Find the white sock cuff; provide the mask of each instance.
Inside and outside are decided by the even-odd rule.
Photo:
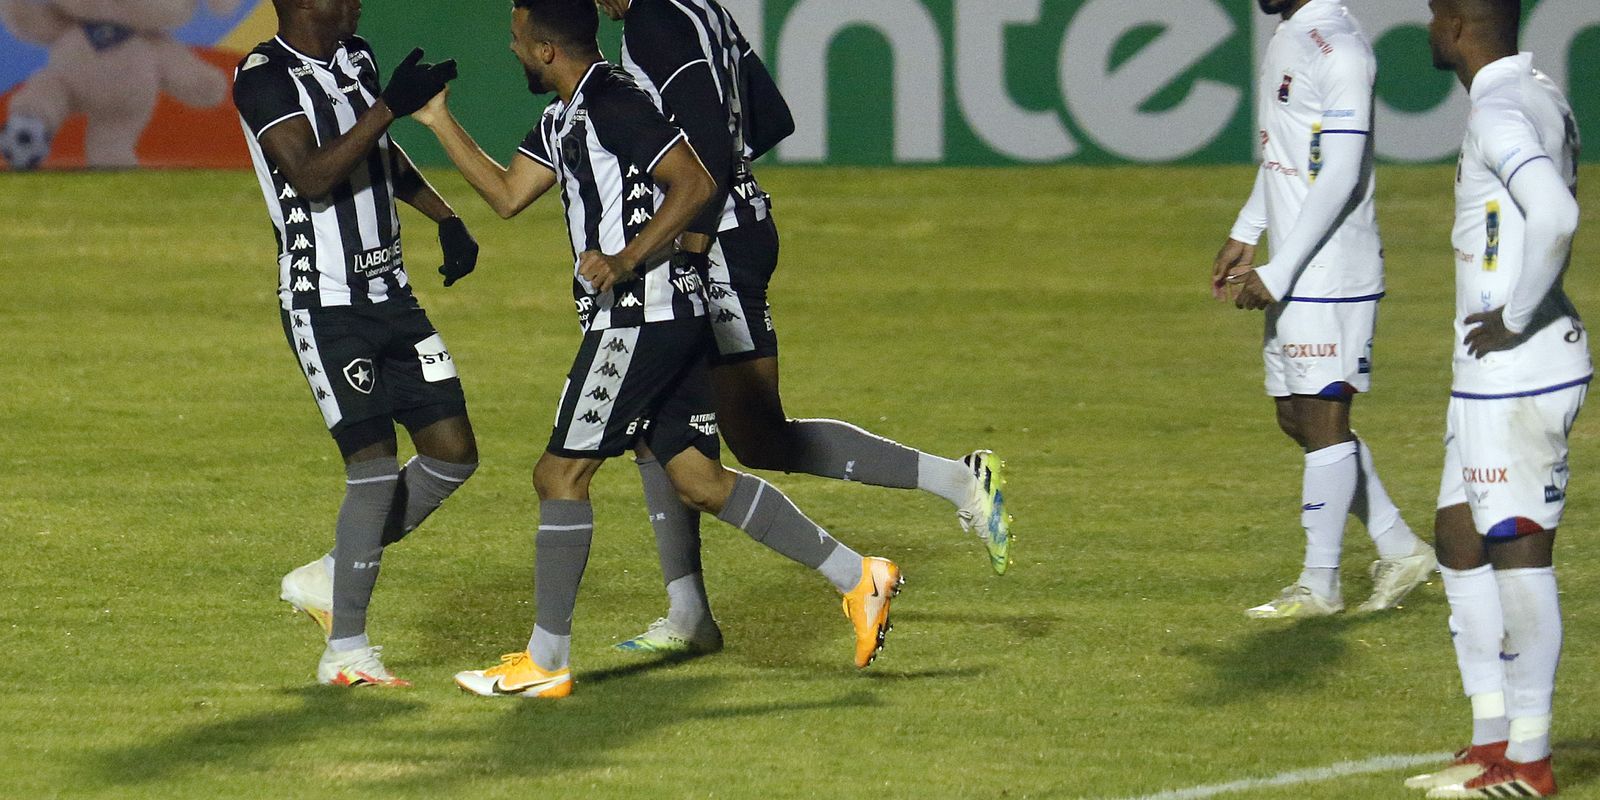
[[[1305,457],[1305,464],[1307,468],[1326,466],[1336,464],[1348,458],[1354,458],[1357,454],[1357,444],[1354,440],[1337,444],[1314,451],[1306,452]]]
[[[1459,570],[1448,567],[1441,564],[1439,568],[1441,575],[1447,580],[1470,580],[1479,576],[1492,575],[1494,571],[1492,565],[1487,564],[1467,570]]]
[[[1503,691],[1475,694],[1470,697],[1473,719],[1494,719],[1506,717],[1506,705],[1505,696]]]
[[[1510,720],[1510,741],[1516,742],[1534,740],[1549,736],[1553,716],[1549,714],[1514,718]]]
[[[1553,578],[1555,574],[1553,566],[1517,568],[1495,571],[1496,577],[1515,579],[1527,577],[1549,576]]]
[[[330,638],[327,643],[328,648],[336,652],[346,652],[371,646],[367,634],[364,633],[354,636],[337,639]]]

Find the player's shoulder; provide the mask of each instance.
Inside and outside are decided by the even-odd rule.
[[[642,109],[655,110],[655,106],[623,67],[602,62],[594,68],[595,72],[585,81],[582,91],[584,104],[592,117],[597,113],[603,116],[637,113]]]
[[[353,35],[342,43],[351,62],[358,67],[364,65],[377,70],[377,59],[375,51],[369,41],[359,35]]]
[[[241,76],[247,72],[256,71],[262,73],[275,71],[274,67],[280,68],[289,66],[295,59],[291,53],[279,43],[277,39],[273,38],[258,44],[236,63],[235,74]]]

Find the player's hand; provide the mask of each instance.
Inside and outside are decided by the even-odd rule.
[[[1237,308],[1247,310],[1261,310],[1277,302],[1253,267],[1236,267],[1229,270],[1224,279],[1227,287],[1237,287],[1238,293],[1233,300]]]
[[[619,258],[606,255],[599,251],[592,250],[581,253],[578,270],[579,275],[591,284],[595,291],[602,293],[609,290],[618,284],[624,283],[637,277],[632,268]]]
[[[420,109],[413,113],[412,118],[428,128],[433,128],[442,123],[448,111],[448,102],[449,88],[447,84],[439,93],[435,95]]]
[[[421,62],[424,54],[422,48],[415,48],[392,72],[388,83],[382,91],[381,98],[397,119],[414,113],[443,90],[446,84],[457,76],[455,60],[448,60],[435,64]]]
[[[459,217],[451,216],[438,224],[439,239],[444,262],[437,270],[444,278],[443,286],[447,287],[474,271],[479,252],[479,245]]]
[[[1211,286],[1213,297],[1220,301],[1228,300],[1227,278],[1231,270],[1238,267],[1249,268],[1253,263],[1256,247],[1229,237],[1219,251],[1215,259],[1211,276]]]
[[[1471,355],[1480,359],[1489,353],[1511,349],[1519,335],[1511,332],[1506,328],[1503,318],[1504,306],[1495,309],[1470,315],[1465,318],[1465,323],[1469,326],[1477,326],[1468,332],[1463,341]]]

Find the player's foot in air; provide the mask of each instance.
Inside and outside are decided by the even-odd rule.
[[[972,493],[968,501],[957,513],[962,529],[975,533],[985,545],[989,555],[991,567],[997,575],[1004,574],[1011,562],[1009,551],[1012,540],[1010,532],[1011,516],[1006,509],[1003,491],[1005,485],[1004,462],[989,450],[978,450],[962,458],[962,462],[971,470],[973,481]]]
[[[877,557],[865,557],[863,561],[863,577],[856,587],[844,595],[842,603],[844,612],[854,626],[855,638],[854,664],[858,668],[864,668],[871,664],[883,646],[888,632],[893,629],[889,619],[890,602],[899,592],[904,580],[899,567],[889,560]]]
[[[1329,616],[1344,611],[1344,604],[1341,597],[1325,598],[1317,594],[1308,587],[1297,583],[1284,588],[1277,597],[1266,603],[1247,609],[1245,615],[1253,619],[1292,619]]]
[[[1502,741],[1483,745],[1474,745],[1456,752],[1452,761],[1446,766],[1434,772],[1421,774],[1406,779],[1404,784],[1407,788],[1425,790],[1462,784],[1483,774],[1489,766],[1504,760],[1507,742]]]
[[[650,624],[645,632],[614,645],[614,649],[627,652],[672,655],[700,655],[718,652],[723,648],[723,637],[717,624],[708,617],[696,630],[688,632],[681,631],[665,618],[661,618]]]
[[[526,650],[501,656],[501,664],[482,670],[465,671],[455,674],[455,681],[463,690],[482,696],[514,696],[526,698],[561,698],[572,694],[572,682],[570,668],[547,671],[538,666]]]
[[[1510,798],[1551,797],[1558,793],[1551,766],[1551,760],[1549,756],[1539,761],[1524,763],[1503,760],[1489,765],[1481,774],[1463,783],[1429,789],[1426,797],[1431,798]]]
[[[289,603],[298,611],[305,613],[322,628],[325,636],[331,635],[333,595],[332,576],[325,567],[323,559],[319,558],[289,572],[281,579],[280,598]]]
[[[380,658],[381,646],[369,646],[341,652],[325,649],[318,666],[317,677],[319,683],[332,686],[351,687],[368,685],[401,688],[411,686],[410,682],[396,677],[385,667]]]
[[[1397,607],[1411,591],[1429,580],[1439,566],[1434,549],[1425,543],[1419,543],[1417,550],[1408,556],[1392,559],[1378,559],[1371,564],[1370,571],[1373,583],[1373,594],[1355,610],[1362,613],[1381,611]]]

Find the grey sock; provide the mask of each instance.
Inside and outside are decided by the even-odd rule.
[[[593,512],[589,501],[567,500],[547,500],[540,503],[540,522],[536,540],[535,588],[536,608],[536,625],[529,647],[535,663],[546,669],[556,669],[567,666],[567,644],[570,640],[576,599],[591,547],[593,531]]]
[[[474,473],[478,464],[456,464],[418,454],[412,457],[400,471],[401,479],[396,487],[396,500],[384,530],[383,545],[387,546],[399,541],[416,528]]]
[[[796,445],[793,455],[794,462],[786,471],[803,473],[829,478],[860,482],[881,487],[909,489],[917,488],[918,464],[918,451],[874,434],[845,422],[828,419],[796,419],[788,422]]]
[[[368,606],[378,574],[382,550],[382,532],[394,499],[398,470],[395,459],[388,457],[348,465],[346,494],[336,523],[333,582],[333,622],[330,640],[347,639],[364,634]]]
[[[802,513],[781,491],[756,476],[741,473],[718,518],[741,529],[757,541],[797,562],[819,571],[830,560],[835,564],[855,562],[856,570],[843,585],[843,570],[835,568],[826,576],[843,592],[854,588],[860,579],[860,556],[836,540]],[[831,559],[839,549],[849,555]]]
[[[709,603],[704,589],[700,548],[700,514],[684,504],[663,468],[655,458],[636,460],[642,483],[651,526],[655,536],[660,564],[670,603],[668,618],[678,630],[692,631],[709,614]]]

